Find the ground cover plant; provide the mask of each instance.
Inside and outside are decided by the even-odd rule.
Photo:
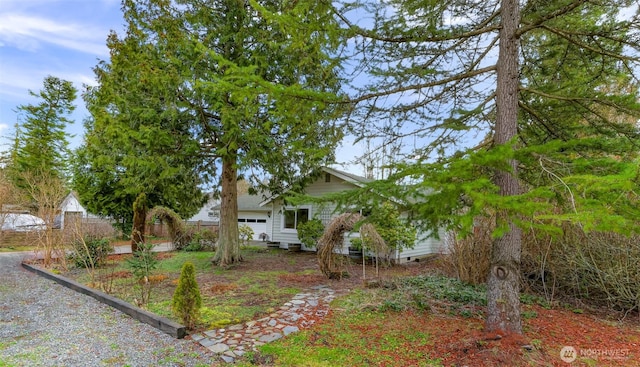
[[[243,262],[230,268],[220,268],[212,265],[213,252],[180,251],[157,253],[157,263],[153,270],[143,276],[135,275],[130,264],[134,256],[130,254],[120,255],[111,255],[104,266],[97,272],[94,283],[84,269],[76,268],[64,274],[81,282],[103,290],[128,302],[139,305],[155,313],[181,322],[172,310],[172,298],[178,283],[182,267],[187,261],[193,264],[202,299],[199,321],[192,330],[206,330],[251,320],[274,311],[294,295],[311,286],[321,284],[324,280],[317,268],[314,254],[292,254],[285,251],[249,246],[242,249]],[[139,301],[144,287],[149,293],[143,305]]]
[[[467,285],[457,280],[441,276],[420,275],[389,282],[375,289],[361,288],[334,302],[332,312],[320,324],[284,339],[261,347],[259,353],[246,358],[245,365],[260,365],[264,360],[275,366],[548,366],[637,366],[640,359],[640,320],[621,322],[611,315],[600,315],[566,306],[551,307],[543,298],[526,294],[521,296],[524,332],[523,336],[490,334],[486,333],[483,325],[487,301],[485,287]],[[563,362],[561,352],[568,347],[574,348],[577,357],[572,363]]]
[[[351,263],[345,268],[351,275],[340,280],[329,280],[321,273],[314,253],[295,253],[262,247],[247,247],[242,250],[243,262],[228,268],[213,267],[211,260],[213,253],[178,251],[158,254],[158,265],[149,278],[154,287],[146,309],[179,322],[170,308],[183,263],[189,262],[193,264],[202,299],[200,319],[194,330],[201,331],[259,318],[276,310],[296,293],[304,291],[315,285],[326,284],[342,295],[333,302],[329,315],[314,326],[262,347],[237,361],[238,366],[368,366],[372,365],[387,366],[409,365],[420,366],[564,366],[560,352],[566,346],[575,347],[578,353],[575,365],[598,366],[635,366],[640,358],[640,320],[636,314],[620,322],[622,315],[575,304],[549,303],[543,297],[527,294],[521,296],[524,336],[486,334],[482,323],[486,315],[486,289],[484,285],[471,285],[443,275],[442,266],[447,262],[436,260],[416,262],[384,269],[374,287],[364,285],[360,277],[362,264]],[[100,276],[113,280],[113,294],[132,302],[136,294],[133,276],[124,264],[131,255],[112,255]],[[75,270],[68,275],[87,280],[83,271]]]

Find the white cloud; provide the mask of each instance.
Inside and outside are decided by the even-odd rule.
[[[96,55],[107,55],[108,51],[105,42],[107,33],[85,25],[71,23],[67,24],[42,17],[17,13],[0,13],[0,41],[5,47],[10,46],[29,51],[36,51],[41,48],[43,43],[51,44],[73,50]]]

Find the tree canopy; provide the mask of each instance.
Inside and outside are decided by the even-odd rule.
[[[69,154],[68,141],[69,135],[66,131],[66,127],[74,122],[68,117],[75,109],[74,103],[76,98],[77,90],[71,82],[52,76],[47,76],[43,81],[43,89],[37,93],[30,90],[29,94],[33,97],[38,99],[37,103],[17,106],[17,109],[23,119],[16,127],[15,139],[11,149],[12,150],[8,164],[15,183],[20,187],[24,186],[20,176],[24,173],[35,174],[43,173],[64,180],[68,177],[68,162]]]
[[[335,11],[355,46],[353,58],[361,86],[352,96],[355,108],[351,118],[353,131],[363,140],[382,136],[387,144],[396,140],[405,143],[387,179],[373,182],[362,189],[369,195],[348,194],[343,200],[383,201],[386,196],[404,202],[422,228],[436,233],[438,227],[469,233],[477,216],[497,216],[498,220],[488,287],[489,298],[487,329],[521,332],[518,298],[521,228],[535,227],[556,232],[563,221],[581,222],[587,228],[623,231],[637,230],[636,190],[638,130],[638,21],[637,13],[620,13],[634,3],[630,1],[607,2],[574,0],[520,2],[512,0],[480,1],[434,1],[392,0],[346,3]]]
[[[266,175],[272,190],[289,186],[321,165],[333,161],[333,149],[342,135],[335,119],[339,111],[333,103],[341,85],[337,72],[339,61],[334,54],[341,40],[323,29],[333,21],[330,6],[312,1],[283,2],[274,0],[252,1],[225,0],[212,2],[196,0],[124,0],[123,8],[128,30],[124,37],[110,35],[111,62],[103,61],[96,69],[100,85],[86,94],[93,118],[87,129],[93,132],[81,152],[86,158],[81,166],[87,170],[86,181],[92,182],[94,201],[110,202],[122,200],[120,192],[132,190],[136,180],[144,181],[157,164],[144,164],[151,151],[166,152],[176,170],[188,174],[187,188],[198,181],[221,186],[221,215],[219,248],[215,260],[223,265],[239,261],[236,182],[240,172],[258,185]],[[121,135],[125,141],[133,134],[135,143],[123,144],[116,156],[109,144]],[[129,183],[120,181],[120,177],[131,177]],[[107,167],[116,167],[116,172],[105,172]],[[118,191],[108,191],[117,182]],[[175,187],[184,194],[185,187]],[[166,174],[163,166],[158,171]]]
[[[129,37],[121,41],[115,34],[110,34],[107,44],[111,51],[110,62],[101,61],[94,70],[99,85],[87,88],[83,95],[91,117],[85,121],[86,132],[83,144],[76,151],[74,167],[74,186],[89,211],[118,219],[125,233],[130,230],[133,218],[133,203],[140,193],[145,193],[149,207],[164,206],[173,208],[179,215],[186,218],[196,213],[206,200],[202,188],[205,182],[201,170],[203,163],[197,156],[198,144],[192,134],[183,114],[165,106],[164,99],[171,96],[171,90],[163,90],[167,83],[151,63],[153,54],[158,51],[144,44],[144,39]],[[129,34],[136,34],[136,28],[130,27]]]

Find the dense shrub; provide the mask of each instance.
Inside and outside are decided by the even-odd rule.
[[[549,303],[558,300],[569,301],[574,300],[595,306],[604,306],[623,311],[640,310],[640,236],[629,237],[611,232],[586,232],[578,225],[564,225],[561,235],[553,236],[527,231],[523,232],[523,242],[521,264],[523,289],[541,294]],[[449,268],[454,270],[454,275],[465,282],[476,284],[484,283],[489,270],[492,239],[491,232],[491,223],[487,222],[470,237],[454,240],[450,247],[450,253],[447,258]]]
[[[542,294],[551,302],[555,298],[568,298],[579,299],[584,303],[626,311],[640,309],[640,236],[628,237],[618,234],[606,232],[594,232],[586,233],[578,226],[564,226],[563,236],[555,238],[547,236],[537,237],[529,236],[523,255],[523,278],[526,286]]]
[[[299,224],[298,223],[297,231],[299,239],[304,246],[310,249],[312,249],[316,247],[318,241],[324,232],[324,226],[320,220],[315,218]]]
[[[466,237],[462,237],[454,233],[448,236],[448,255],[445,259],[446,269],[448,275],[453,276],[466,283],[475,284],[485,284],[490,268],[490,258],[493,240],[492,232],[495,228],[495,218],[487,217],[480,217],[475,220],[474,233]]]
[[[94,268],[99,267],[104,264],[109,254],[113,251],[113,247],[110,243],[108,239],[91,236],[86,236],[77,239],[72,242],[73,251],[71,252],[70,257],[71,262],[77,267],[82,268]]]
[[[405,220],[401,218],[398,208],[389,202],[386,202],[374,208],[367,219],[374,227],[377,232],[385,242],[386,246],[390,249],[400,250],[405,249],[411,249],[414,247],[416,238],[416,229]],[[367,247],[365,242],[364,247]]]
[[[188,245],[183,248],[186,251],[210,251],[214,250],[218,239],[218,232],[213,230],[207,229],[202,229],[194,233]]]
[[[180,318],[181,322],[188,328],[193,329],[199,318],[202,305],[202,301],[198,285],[195,276],[195,269],[193,264],[186,261],[182,268],[181,273],[176,290],[175,290],[172,301],[172,309],[175,315]]]

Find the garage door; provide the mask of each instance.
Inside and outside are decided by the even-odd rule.
[[[262,233],[267,233],[267,219],[251,218],[238,218],[238,225],[246,225],[253,229],[254,235],[254,240],[261,240],[260,235]]]

